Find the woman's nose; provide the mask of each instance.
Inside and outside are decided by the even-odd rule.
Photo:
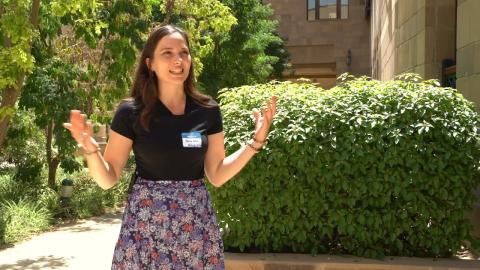
[[[183,61],[183,58],[181,54],[177,54],[176,56],[175,54],[174,61],[175,63],[179,63]]]

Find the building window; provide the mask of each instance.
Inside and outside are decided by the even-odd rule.
[[[318,0],[307,0],[307,19],[310,21],[312,21],[316,19],[316,1]]]
[[[307,20],[312,21],[316,20],[329,19],[348,19],[348,14],[349,8],[348,10],[349,0],[307,0]]]
[[[341,0],[340,3],[340,13],[339,15],[341,19],[348,19],[349,4],[348,2],[350,1],[346,0]]]
[[[319,19],[336,19],[337,17],[337,0],[319,0]]]

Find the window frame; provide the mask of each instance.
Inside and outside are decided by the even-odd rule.
[[[336,12],[337,18],[320,18],[320,1],[322,0],[314,0],[315,8],[315,17],[313,20],[309,20],[309,8],[308,3],[309,5],[309,0],[306,0],[306,18],[308,22],[322,21],[337,20],[348,20],[350,17],[350,9],[351,1],[353,0],[348,0],[347,9],[348,11],[347,18],[344,19],[340,16],[342,16],[341,11],[341,1],[343,0],[336,0]]]

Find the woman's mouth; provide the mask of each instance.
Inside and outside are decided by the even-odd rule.
[[[183,69],[172,69],[168,71],[173,74],[178,75],[183,73]]]

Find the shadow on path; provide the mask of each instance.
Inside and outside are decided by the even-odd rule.
[[[14,244],[10,243],[6,244],[0,244],[0,252],[3,250],[13,247],[14,247]]]
[[[67,265],[67,261],[64,257],[46,256],[42,256],[32,259],[27,259],[19,260],[15,263],[11,264],[6,264],[0,265],[0,270],[16,270],[25,269],[38,270],[48,268],[54,269],[59,267],[63,267]]]
[[[123,212],[121,211],[117,211],[119,212],[108,213],[101,216],[90,218],[90,220],[100,223],[112,224],[117,222],[122,219],[123,215]]]
[[[83,232],[96,231],[100,229],[100,227],[112,225],[117,224],[121,221],[123,213],[121,212],[115,212],[113,213],[108,213],[101,216],[93,217],[86,220],[80,220],[73,224],[58,228],[57,231],[77,233],[75,232]]]

